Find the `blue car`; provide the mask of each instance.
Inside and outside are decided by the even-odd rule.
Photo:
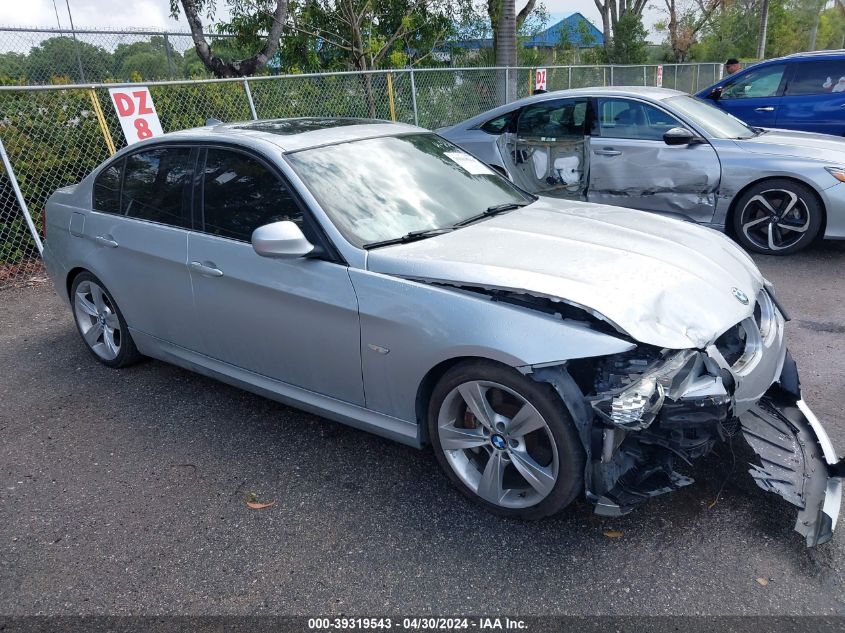
[[[845,136],[845,51],[822,51],[824,52],[801,53],[758,63],[727,77],[696,95],[701,98],[710,99],[721,108],[755,127],[778,128]]]

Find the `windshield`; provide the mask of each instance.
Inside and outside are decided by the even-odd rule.
[[[356,246],[398,238],[412,232],[448,228],[493,206],[511,204],[524,205],[532,199],[473,157],[435,134],[413,134],[368,139],[298,151],[287,155],[288,160],[343,235]]]
[[[698,98],[685,95],[668,98],[665,103],[681,114],[686,116],[695,124],[705,131],[708,136],[721,139],[741,139],[750,138],[756,135],[755,130],[740,120],[711,104]]]

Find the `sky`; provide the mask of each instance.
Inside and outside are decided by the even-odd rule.
[[[57,26],[57,17],[63,28],[67,28],[69,24],[66,1],[70,4],[74,25],[78,28],[144,28],[188,31],[184,17],[177,21],[169,17],[169,0],[139,0],[125,1],[103,0],[0,0],[0,26]],[[600,16],[593,0],[543,0],[549,13],[556,15],[579,11],[601,29]],[[661,17],[660,12],[653,9],[646,11],[644,18],[646,28],[651,28]],[[658,40],[652,32],[649,40]],[[525,3],[517,0],[517,8]],[[224,6],[226,0],[220,0],[219,5]]]

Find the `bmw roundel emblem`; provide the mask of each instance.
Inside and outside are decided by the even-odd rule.
[[[747,295],[741,290],[733,286],[732,291],[733,296],[741,303],[744,305],[749,305],[749,299]]]
[[[506,447],[506,443],[504,439],[501,435],[496,434],[491,437],[491,444],[497,449],[502,450]]]

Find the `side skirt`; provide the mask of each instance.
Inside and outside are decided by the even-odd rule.
[[[186,369],[319,416],[417,448],[422,447],[418,424],[389,416],[255,373],[172,344],[140,331],[130,329],[134,341],[142,354]]]

